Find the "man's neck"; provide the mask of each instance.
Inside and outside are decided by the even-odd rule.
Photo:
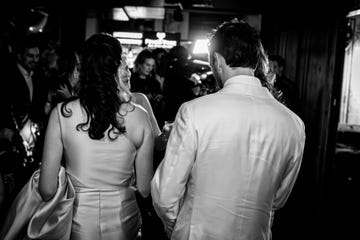
[[[254,70],[250,68],[236,67],[233,68],[229,67],[224,73],[224,79],[226,79],[226,80],[222,82],[224,83],[229,79],[235,76],[254,76]]]

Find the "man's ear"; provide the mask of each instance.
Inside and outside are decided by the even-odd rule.
[[[215,52],[214,55],[214,61],[213,65],[217,71],[217,72],[221,73],[219,72],[222,72],[222,67],[224,59],[219,53]]]

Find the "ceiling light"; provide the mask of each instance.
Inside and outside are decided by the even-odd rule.
[[[129,21],[129,18],[125,12],[123,8],[114,8],[113,11],[113,20],[122,21]]]
[[[48,21],[48,13],[45,12],[39,9],[31,9],[29,15],[30,13],[28,21],[32,23],[28,28],[28,31],[32,33],[42,32],[46,25]]]
[[[164,19],[165,9],[160,7],[152,7],[134,6],[125,6],[124,8],[128,16],[133,19]]]
[[[192,0],[192,6],[195,7],[211,8],[214,7],[214,3],[213,2],[215,1],[211,0]]]
[[[207,39],[199,39],[201,40],[196,40],[193,50],[193,54],[207,54],[208,52],[208,44],[209,40]]]

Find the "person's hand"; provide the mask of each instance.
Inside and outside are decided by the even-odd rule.
[[[162,100],[163,99],[163,95],[161,94],[156,94],[154,97],[155,101],[158,102]]]
[[[165,121],[165,123],[163,127],[162,132],[164,134],[166,141],[167,141],[169,137],[174,124],[174,122],[172,121]]]
[[[190,79],[188,80],[192,81],[195,85],[201,84],[201,78],[198,74],[194,73],[190,76]]]
[[[163,127],[162,132],[160,135],[155,138],[155,148],[157,151],[161,151],[165,150],[168,140],[169,137],[173,126],[173,122],[167,121],[165,121],[165,123]]]
[[[65,98],[69,98],[73,95],[71,93],[65,85],[61,85],[57,91],[57,93],[61,95],[61,96]]]
[[[176,220],[170,220],[166,223],[164,223],[164,230],[169,240],[170,238],[171,240],[171,236],[175,225]]]

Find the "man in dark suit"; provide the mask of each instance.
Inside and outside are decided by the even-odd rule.
[[[40,52],[36,36],[25,36],[17,43],[13,57],[8,59],[7,63],[2,63],[1,69],[0,92],[0,111],[1,115],[0,120],[0,161],[0,166],[5,184],[6,192],[6,203],[14,197],[38,166],[40,154],[37,154],[37,134],[39,129],[45,120],[44,105],[46,97],[46,90],[41,81],[36,75],[36,69],[38,64]]]

